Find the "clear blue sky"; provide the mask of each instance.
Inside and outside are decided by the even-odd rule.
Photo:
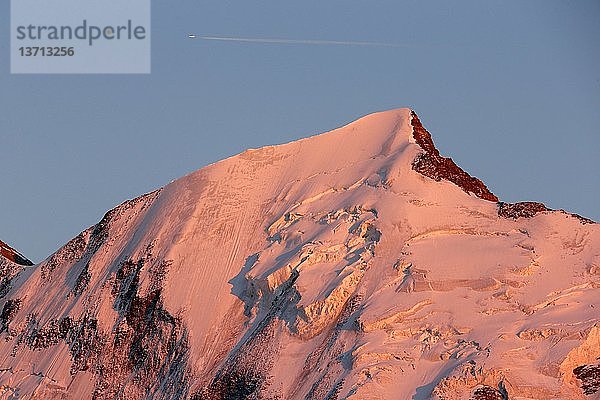
[[[9,1],[0,4],[0,176],[0,238],[38,262],[85,228],[97,222],[107,210],[126,199],[154,189],[207,164],[249,148],[289,141],[334,128],[370,112],[407,106],[415,109],[445,155],[453,157],[460,166],[483,180],[503,201],[535,200],[600,220],[600,3],[596,1],[330,1],[232,1],[153,1],[152,42],[152,75],[9,75]],[[242,37],[387,42],[404,45],[400,47],[323,46],[296,44],[231,43],[187,39],[188,33]]]

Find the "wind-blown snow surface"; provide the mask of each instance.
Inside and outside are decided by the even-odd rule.
[[[39,265],[22,271],[0,301],[0,381],[3,398],[78,399],[247,399],[583,399],[598,396],[600,233],[598,225],[564,212],[537,210],[530,219],[499,217],[499,203],[476,197],[442,177],[438,181],[415,171],[415,159],[422,161],[426,152],[412,136],[416,118],[408,108],[370,115],[332,132],[283,145],[250,150],[197,171],[156,191],[121,205]]]

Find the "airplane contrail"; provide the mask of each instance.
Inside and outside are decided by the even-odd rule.
[[[243,42],[256,43],[285,44],[297,44],[320,45],[334,45],[357,46],[391,47],[404,47],[403,45],[394,43],[376,42],[354,41],[315,40],[301,40],[272,38],[255,38],[233,37],[209,36],[200,36],[193,34],[187,36],[192,39],[198,39],[218,41]]]

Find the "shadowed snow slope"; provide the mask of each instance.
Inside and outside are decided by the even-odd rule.
[[[598,396],[600,229],[592,221],[541,206],[501,204],[484,184],[441,156],[415,114],[408,108],[373,114],[331,132],[282,145],[250,150],[199,170],[156,191],[122,204],[43,262],[12,277],[0,295],[0,393],[3,398],[86,399],[583,399]]]

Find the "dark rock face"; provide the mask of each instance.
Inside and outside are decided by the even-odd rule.
[[[4,258],[0,257],[0,299],[4,298],[8,293],[12,285],[13,280],[17,278],[17,277],[23,269],[22,265],[15,263]]]
[[[208,387],[201,390],[193,395],[192,400],[234,400],[257,399],[261,398],[258,393],[260,389],[264,384],[264,378],[252,371],[244,368],[226,371],[221,375]]]
[[[19,310],[21,305],[21,299],[9,299],[4,305],[2,310],[0,314],[0,333],[1,333],[8,329],[10,323]]]
[[[53,271],[60,265],[65,262],[72,262],[81,259],[88,245],[89,239],[88,232],[82,232],[51,256],[46,262],[42,264],[41,269],[42,279],[49,279]]]
[[[583,225],[588,224],[592,224],[596,223],[596,222],[588,218],[584,217],[580,215],[571,213],[570,215],[578,219]]]
[[[484,385],[479,387],[474,390],[470,400],[508,400],[508,396],[504,387],[502,383],[499,388],[500,389],[496,389],[490,386]]]
[[[574,375],[581,381],[581,386],[582,390],[585,395],[592,395],[600,392],[600,365],[583,365],[576,367],[573,371]]]
[[[525,202],[511,203],[499,202],[498,215],[505,218],[510,218],[514,219],[521,218],[530,218],[541,212],[548,211],[552,211],[542,203],[536,202]]]
[[[20,265],[27,266],[31,266],[35,264],[20,253],[9,246],[5,242],[0,241],[0,255],[13,262]]]
[[[422,125],[416,113],[412,110],[411,115],[411,124],[413,128],[413,136],[418,145],[425,151],[418,155],[413,161],[412,166],[413,170],[436,181],[447,180],[462,188],[465,192],[474,194],[479,198],[490,201],[498,202],[498,216],[512,219],[523,218],[530,218],[539,213],[546,211],[553,211],[545,206],[543,203],[535,202],[525,202],[511,203],[499,202],[499,200],[485,185],[481,180],[471,176],[454,163],[452,159],[441,156],[434,144],[430,134]],[[583,224],[595,223],[594,221],[576,214],[566,213],[576,218]]]
[[[509,219],[530,218],[540,213],[553,210],[547,207],[543,203],[537,202],[522,202],[512,203],[498,202],[498,216]],[[576,214],[566,212],[562,210],[558,211],[578,219],[581,224],[594,224],[594,221]]]
[[[99,360],[94,366],[98,378],[94,395],[95,399],[115,399],[122,390],[135,394],[135,398],[150,398],[177,399],[186,398],[188,394],[190,372],[187,366],[189,355],[187,330],[179,318],[170,314],[163,306],[162,291],[162,279],[171,262],[153,260],[150,245],[148,256],[136,261],[128,260],[122,263],[113,280],[114,307],[120,317],[112,334],[104,334],[100,346]],[[145,269],[151,275],[151,286],[143,292],[139,283],[140,273]]]
[[[35,350],[44,349],[48,348],[57,344],[62,340],[66,340],[67,337],[76,324],[70,317],[66,317],[59,320],[51,320],[44,328],[39,328],[35,317],[30,316],[29,321],[28,333],[25,337],[25,340],[28,347]]]
[[[122,263],[112,280],[112,294],[114,298],[114,308],[120,316],[111,332],[103,330],[91,312],[78,318],[68,316],[48,321],[42,327],[34,314],[27,316],[27,328],[10,334],[17,337],[17,345],[34,350],[46,349],[64,342],[69,346],[72,361],[69,373],[74,375],[81,371],[91,371],[97,378],[92,399],[110,399],[119,398],[119,393],[128,393],[131,398],[182,399],[189,395],[189,381],[191,373],[188,367],[189,351],[187,331],[178,317],[172,315],[163,307],[162,292],[162,279],[170,262],[154,260],[150,254],[137,261],[128,260]],[[10,322],[20,309],[20,300],[7,300],[0,315],[0,327],[3,331],[9,329]],[[147,270],[152,280],[150,287],[142,292],[139,283],[139,277],[142,270]],[[87,273],[85,267],[77,282],[85,282]],[[85,291],[86,283],[77,284],[78,291]]]
[[[13,355],[24,349],[41,351],[63,343],[67,345],[71,354],[70,372],[73,376],[85,370],[95,376],[92,399],[139,398],[168,399],[188,399],[192,372],[188,366],[189,354],[188,332],[178,315],[171,314],[163,304],[163,281],[172,261],[158,259],[152,254],[153,244],[149,242],[143,255],[137,259],[125,258],[101,285],[118,316],[111,324],[101,323],[97,303],[89,304],[83,312],[73,313],[68,311],[49,320],[40,318],[38,313],[18,314],[24,312],[21,298],[7,299],[0,313],[0,333],[7,332],[5,340],[14,340]],[[86,296],[95,273],[90,261],[104,244],[120,232],[111,228],[114,222],[123,218],[132,218],[132,214],[125,212],[135,206],[142,209],[150,205],[157,192],[153,192],[140,198],[124,203],[106,214],[99,224],[83,232],[39,266],[42,285],[51,283],[60,269],[62,274],[67,265],[71,288],[64,301],[78,302]],[[0,291],[4,297],[10,294],[10,283],[23,267],[0,257]],[[13,326],[12,321],[19,317],[24,323]]]
[[[84,265],[84,266],[77,278],[72,293],[76,296],[80,295],[86,290],[91,278],[91,275],[89,271],[89,262]]]
[[[454,163],[452,159],[441,156],[434,144],[430,134],[423,126],[414,110],[411,114],[411,122],[413,129],[413,136],[417,143],[425,152],[420,154],[413,160],[412,167],[415,171],[436,181],[447,180],[462,188],[465,192],[474,194],[478,197],[487,200],[497,202],[498,198],[489,190],[481,180],[471,176]]]

